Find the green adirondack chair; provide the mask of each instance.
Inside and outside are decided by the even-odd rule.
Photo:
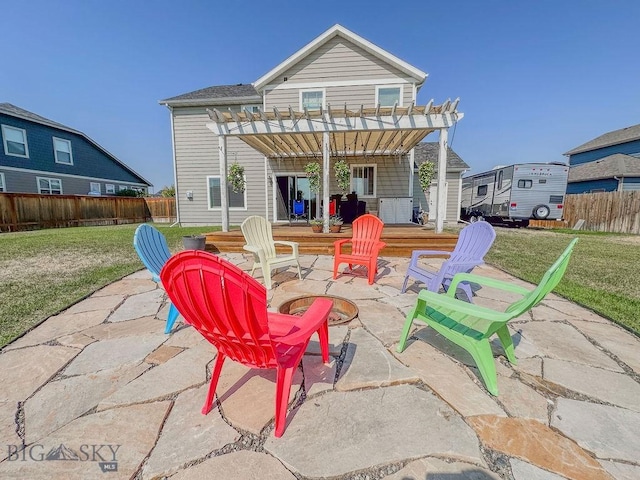
[[[417,319],[426,323],[446,338],[463,348],[471,354],[479,369],[489,392],[494,395],[498,395],[496,371],[489,338],[496,333],[510,362],[515,365],[516,361],[513,343],[507,327],[508,321],[523,314],[539,303],[560,281],[567,267],[573,249],[578,239],[572,240],[566,249],[544,275],[538,286],[532,290],[513,284],[473,274],[465,273],[455,274],[447,293],[439,294],[426,290],[421,291],[414,307],[407,316],[397,349],[400,354],[405,349],[407,340],[413,321]],[[523,297],[513,303],[503,312],[468,303],[454,298],[458,284],[465,281],[519,294]]]

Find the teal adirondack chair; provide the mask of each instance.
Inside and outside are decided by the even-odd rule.
[[[572,251],[578,239],[576,237],[544,275],[538,286],[532,290],[513,284],[468,273],[460,273],[455,275],[446,294],[440,294],[425,290],[420,291],[416,304],[407,316],[397,349],[400,354],[405,349],[407,338],[414,320],[421,320],[433,328],[439,333],[471,354],[478,367],[489,392],[494,395],[498,395],[496,371],[489,338],[496,333],[510,362],[516,364],[513,342],[507,327],[508,321],[521,315],[537,305],[559,283],[568,265]],[[523,297],[514,302],[503,312],[468,303],[454,298],[458,284],[465,281],[519,294]]]

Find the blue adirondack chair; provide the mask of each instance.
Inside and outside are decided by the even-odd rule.
[[[146,224],[141,224],[136,230],[133,241],[134,247],[144,265],[152,275],[155,282],[160,282],[159,274],[166,262],[171,256],[166,240],[163,234],[153,227]],[[169,334],[179,313],[171,302],[165,329],[165,333]]]
[[[451,252],[432,250],[413,250],[411,259],[402,288],[402,294],[406,291],[407,284],[410,276],[425,283],[427,290],[437,293],[441,286],[447,291],[453,277],[456,273],[469,273],[476,266],[484,263],[483,258],[492,245],[496,235],[492,226],[488,222],[481,221],[470,224],[461,230],[458,239],[455,249]],[[437,272],[428,270],[417,264],[421,256],[444,256],[448,257]],[[472,290],[469,282],[463,282],[458,285],[465,293],[470,302],[472,301]]]

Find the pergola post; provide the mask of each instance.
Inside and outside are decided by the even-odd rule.
[[[219,141],[219,160],[220,182],[221,210],[221,226],[223,232],[229,232],[229,204],[227,192],[227,139],[225,135],[221,135],[218,137]]]
[[[322,189],[323,205],[322,209],[323,221],[323,232],[325,233],[329,232],[329,179],[330,157],[330,137],[329,132],[324,131],[322,135],[323,143],[322,142],[323,150],[323,182]]]
[[[439,132],[439,146],[438,159],[437,184],[436,207],[436,233],[440,233],[443,231],[444,219],[446,208],[446,174],[447,152],[447,145],[448,129],[442,127]]]

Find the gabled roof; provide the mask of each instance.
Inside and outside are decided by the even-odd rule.
[[[100,150],[123,168],[137,177],[148,186],[154,185],[147,180],[128,166],[119,160],[112,154],[93,140],[83,133],[79,131],[18,107],[8,103],[0,103],[0,114],[3,114],[35,123],[51,127],[72,133],[80,136]]]
[[[236,84],[234,85],[228,85],[212,86],[159,101],[160,104],[175,106],[173,105],[187,106],[232,104],[233,103],[240,104],[257,103],[262,104],[262,97],[251,84]]]
[[[604,134],[563,154],[567,156],[594,150],[609,146],[616,145],[633,141],[640,140],[640,124],[609,132]]]
[[[614,154],[595,161],[589,162],[571,167],[569,171],[568,183],[617,177],[640,177],[640,159],[629,155],[619,154]]]
[[[253,84],[257,90],[261,90],[272,81],[301,60],[336,36],[339,36],[353,43],[362,48],[371,54],[392,65],[408,75],[416,79],[420,85],[426,78],[428,74],[422,71],[384,50],[340,25],[336,24],[304,47],[296,52],[274,68],[261,77]]]
[[[437,142],[420,142],[415,147],[414,160],[416,168],[425,161],[429,161],[435,164],[436,170],[438,165],[439,143]],[[466,170],[470,168],[448,145],[447,148],[447,170]]]

